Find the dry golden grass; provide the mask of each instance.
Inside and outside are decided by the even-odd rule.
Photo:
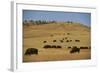
[[[89,47],[91,44],[90,32],[90,28],[87,27],[79,24],[70,24],[60,23],[62,24],[58,23],[54,23],[52,24],[36,25],[32,25],[28,26],[28,27],[24,25],[23,30],[24,34],[23,32],[24,37],[23,42],[23,62],[33,62],[46,61],[50,61],[67,60],[73,60],[90,59],[91,57],[91,49],[86,49],[82,50],[81,48],[80,53],[75,53],[71,54],[70,51],[71,50],[66,47],[71,46],[75,46],[79,47],[81,46],[85,46]],[[24,55],[25,51],[29,48],[37,48],[39,52],[38,51],[38,55],[34,55],[28,56],[29,55]],[[43,46],[47,44],[52,45],[60,45],[63,47],[60,49],[51,48],[49,49],[44,49]],[[68,40],[72,40],[72,42],[66,42],[66,41],[65,39],[63,43],[62,43],[58,40],[63,40],[61,39],[65,37],[67,37]],[[80,40],[80,42],[75,42],[76,39]],[[53,40],[57,40],[57,42],[53,42]],[[47,41],[47,43],[43,43],[43,41]],[[70,35],[69,35],[66,33],[70,33]],[[52,35],[54,36],[51,36]]]

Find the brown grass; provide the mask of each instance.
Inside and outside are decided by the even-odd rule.
[[[90,36],[90,28],[88,28],[78,24],[57,24],[53,23],[55,24],[51,24],[37,25],[32,25],[28,27],[27,28],[24,24],[23,37],[24,37],[23,42],[23,62],[29,62],[50,61],[66,60],[74,60],[89,59],[91,58],[91,49],[87,49],[81,50],[79,54],[77,53],[70,54],[70,49],[66,48],[69,46],[78,46],[76,47],[85,46],[89,46],[91,45]],[[37,48],[39,51],[38,55],[34,55],[28,56],[24,55],[25,51],[29,48]],[[47,44],[54,45],[60,45],[63,47],[60,49],[54,49],[56,48],[48,49],[44,49],[43,46]],[[65,43],[65,39],[63,43],[60,42],[59,40],[60,40],[65,37],[68,37],[68,40],[72,39],[72,42],[67,43],[66,41]],[[76,39],[78,39],[81,41],[79,42],[75,42]],[[55,40],[56,38],[57,42],[54,42],[54,43],[51,41]],[[43,43],[43,41],[47,41],[47,43]],[[69,35],[66,33],[70,33],[70,35]],[[52,35],[54,36],[51,36]]]

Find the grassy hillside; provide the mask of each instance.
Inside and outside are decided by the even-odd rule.
[[[91,57],[91,50],[89,49],[81,49],[80,53],[76,53],[72,54],[70,53],[70,49],[67,47],[71,47],[75,46],[80,47],[84,46],[89,47],[91,46],[91,36],[90,38],[91,34],[90,27],[88,27],[79,23],[69,23],[60,22],[56,23],[52,23],[37,25],[33,25],[31,22],[28,26],[24,24],[23,27],[23,42],[24,40],[23,45],[23,62],[27,62],[42,61],[48,61],[67,60],[71,60],[86,59],[90,59]],[[38,50],[38,55],[24,55],[24,54],[28,48],[37,48]],[[59,49],[52,48],[48,49],[42,48],[46,45],[59,45],[63,48]],[[74,41],[76,40],[79,40],[79,42]],[[56,42],[52,42],[55,40],[56,40]],[[60,41],[63,40],[63,42]],[[43,42],[46,41],[46,43]],[[67,42],[68,41],[70,42]]]

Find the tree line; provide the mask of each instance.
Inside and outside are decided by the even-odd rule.
[[[29,23],[38,25],[43,24],[48,24],[53,23],[57,23],[57,21],[52,21],[40,20],[25,20],[24,19],[23,24],[31,24]],[[66,21],[66,23],[68,23],[72,24],[74,22],[70,21]]]
[[[29,23],[38,25],[41,24],[45,24],[52,23],[56,23],[56,21],[51,21],[39,20],[33,21],[35,20],[27,20],[29,21],[25,20],[24,19],[23,24],[31,24]]]

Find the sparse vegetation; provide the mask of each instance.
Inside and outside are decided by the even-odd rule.
[[[24,40],[23,45],[24,45],[23,48],[24,51],[23,56],[23,61],[26,62],[43,61],[60,60],[71,60],[86,59],[90,59],[91,57],[91,53],[90,49],[91,51],[90,36],[90,28],[86,27],[88,26],[83,25],[80,23],[78,23],[70,21],[63,22],[51,21],[46,21],[36,20],[38,21],[28,20],[30,21],[25,20],[22,25],[27,27],[23,27],[23,32],[24,30],[23,36],[24,34],[23,39],[24,37],[23,42]],[[38,52],[33,52],[30,57],[24,54],[27,52],[27,51],[29,47],[36,47]],[[29,51],[29,56],[31,52],[32,51]],[[29,27],[30,26],[32,27]],[[74,47],[75,46],[77,47]]]

